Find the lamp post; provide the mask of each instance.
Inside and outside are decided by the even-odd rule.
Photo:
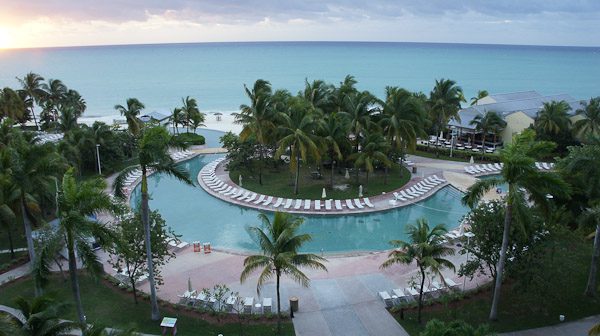
[[[98,144],[96,144],[96,152],[97,160],[98,170],[98,174],[101,175],[101,165],[99,153],[99,149],[100,145]]]
[[[451,128],[451,144],[450,153],[450,157],[453,157],[453,152],[454,144],[456,133],[456,128],[457,127],[453,126]]]
[[[474,236],[475,235],[471,232],[467,232],[463,235],[467,237],[467,250],[466,263],[470,262],[469,261],[469,250],[468,248],[470,244],[470,238]],[[464,276],[463,279],[463,292],[464,292],[466,284],[466,276]]]

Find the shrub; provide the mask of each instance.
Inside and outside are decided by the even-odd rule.
[[[182,134],[175,135],[175,139],[179,142],[184,143],[190,145],[203,145],[205,144],[205,140],[204,136],[198,134],[192,133],[180,133]]]

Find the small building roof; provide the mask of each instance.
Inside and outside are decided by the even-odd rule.
[[[150,118],[160,122],[170,117],[169,116],[162,113],[156,111],[152,111],[152,112],[145,114],[146,115],[150,117]]]

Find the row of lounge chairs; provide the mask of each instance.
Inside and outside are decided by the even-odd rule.
[[[44,144],[50,142],[57,142],[63,139],[64,135],[62,134],[53,134],[45,133],[41,133],[35,138],[37,139],[37,143],[42,144]]]
[[[225,159],[221,158],[206,165],[200,172],[200,176],[205,185],[213,191],[231,199],[265,207],[282,208],[288,210],[294,210],[341,211],[345,209],[355,210],[356,209],[375,208],[374,204],[368,198],[360,198],[341,200],[324,200],[294,199],[278,198],[249,191],[235,185],[230,185],[215,175],[215,170],[217,165]]]
[[[404,189],[397,192],[393,192],[395,202],[396,201],[401,201],[403,202],[418,198],[428,193],[433,189],[447,181],[434,175],[431,176],[426,178],[409,188]]]
[[[468,173],[472,175],[484,175],[498,173],[503,169],[503,163],[491,163],[489,164],[473,165],[464,167],[464,170]],[[554,163],[536,162],[535,164],[537,169],[542,170],[550,170],[554,169]]]
[[[391,289],[391,294],[389,292],[385,291],[378,292],[378,295],[388,308],[399,304],[404,301],[409,302],[407,301],[418,300],[419,292],[418,288],[408,287],[406,288]],[[436,281],[431,281],[423,290],[423,295],[430,296],[434,296],[440,293],[452,290],[459,290],[460,288],[456,282],[448,278],[443,285]]]
[[[195,154],[194,153],[194,152],[188,150],[184,150],[184,151],[173,152],[169,154],[173,160],[177,161],[188,158],[189,157]]]
[[[180,300],[179,303],[194,306],[202,306],[206,308],[212,308],[220,311],[233,312],[239,311],[248,314],[255,313],[253,314],[272,313],[272,298],[263,298],[261,303],[256,301],[254,297],[246,297],[242,298],[237,296],[231,296],[224,298],[223,302],[219,302],[216,298],[207,296],[205,292],[193,290],[194,291],[186,291],[182,294],[178,296]]]

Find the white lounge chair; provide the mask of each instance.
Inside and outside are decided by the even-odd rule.
[[[283,202],[283,198],[278,198],[274,205],[273,206],[274,208],[278,208]]]
[[[240,189],[238,192],[231,195],[232,196],[230,197],[235,199],[241,196],[242,194],[243,196],[244,190]]]
[[[355,206],[359,209],[363,209],[364,207],[358,198],[355,198],[354,201]]]
[[[268,205],[272,202],[273,198],[272,196],[268,196],[266,200],[262,203],[263,206],[267,206]]]
[[[229,187],[228,185],[224,183],[221,187],[214,189],[214,191],[221,193],[223,191],[227,189],[227,187]]]
[[[328,199],[330,200],[325,200],[325,209],[328,210],[332,210],[332,200]]]
[[[369,198],[363,198],[363,199],[365,203],[369,208],[373,208],[375,206],[370,202]]]
[[[498,163],[494,163],[494,167],[495,166],[497,170],[502,170],[502,165],[501,165]]]
[[[435,187],[438,184],[431,183],[429,180],[425,179],[420,182],[423,186],[424,186],[431,189]]]
[[[306,199],[304,202],[304,210],[308,210],[310,209],[311,201],[311,200]]]
[[[238,192],[238,189],[236,188],[232,188],[230,191],[225,193],[224,195],[226,196],[230,196]]]
[[[412,199],[416,197],[417,197],[419,196],[414,196],[410,195],[403,190],[401,190],[400,193],[403,197],[410,199]]]
[[[297,210],[301,208],[302,204],[302,200],[298,199],[296,199],[295,202],[294,209]]]
[[[253,201],[253,204],[258,204],[264,201],[264,200],[266,196],[264,195],[260,195],[260,196],[257,200]]]
[[[248,196],[248,197],[243,200],[247,202],[248,202],[248,203],[253,201],[256,197],[257,195],[256,193],[252,193],[252,194]]]
[[[408,193],[414,196],[414,197],[418,197],[422,196],[423,193],[416,190],[412,187],[411,188],[405,189],[407,193]]]
[[[230,191],[231,191],[233,187],[231,186],[226,186],[228,187],[224,190],[219,191],[220,194],[225,194]]]
[[[443,183],[448,182],[445,179],[437,177],[437,175],[434,175],[430,177],[435,180],[441,182],[439,183]]]
[[[335,203],[336,210],[343,210],[343,208],[340,200],[335,200],[334,204]]]
[[[348,199],[346,199],[345,202],[348,209],[353,209],[355,208],[353,204],[352,205],[352,200]]]
[[[438,186],[441,182],[440,182],[436,180],[431,176],[427,178],[426,179],[426,180],[429,184],[434,186]]]
[[[396,192],[393,192],[393,194],[396,200],[406,201],[406,199],[402,196]]]
[[[407,300],[408,298],[408,297],[404,292],[402,289],[393,289],[392,292],[393,295],[397,296],[397,298],[398,302],[395,304],[399,304],[401,300]]]
[[[243,309],[244,313],[248,314],[252,313],[252,309],[254,305],[254,297],[245,297],[243,301]]]
[[[547,170],[551,170],[551,167],[547,164],[549,163],[543,162],[542,164],[543,168]]]
[[[315,200],[314,203],[315,210],[321,210],[321,201],[319,200]]]
[[[248,191],[244,192],[243,192],[237,197],[236,198],[236,199],[241,200],[247,198],[250,194],[250,192]]]
[[[453,281],[452,279],[448,278],[446,279],[444,279],[444,281],[448,288],[453,289],[457,289],[459,288],[458,284]]]
[[[265,298],[263,299],[263,303],[262,305],[264,313],[271,313],[272,311],[272,298]]]
[[[285,205],[284,204],[284,209],[289,209],[291,207],[293,200],[291,199],[287,199]]]
[[[405,292],[410,296],[415,297],[419,295],[419,292],[414,289],[415,288],[409,287],[407,288],[405,288]]]
[[[387,308],[392,306],[392,299],[388,292],[386,291],[380,291],[382,292],[378,292],[379,297],[381,298]]]

